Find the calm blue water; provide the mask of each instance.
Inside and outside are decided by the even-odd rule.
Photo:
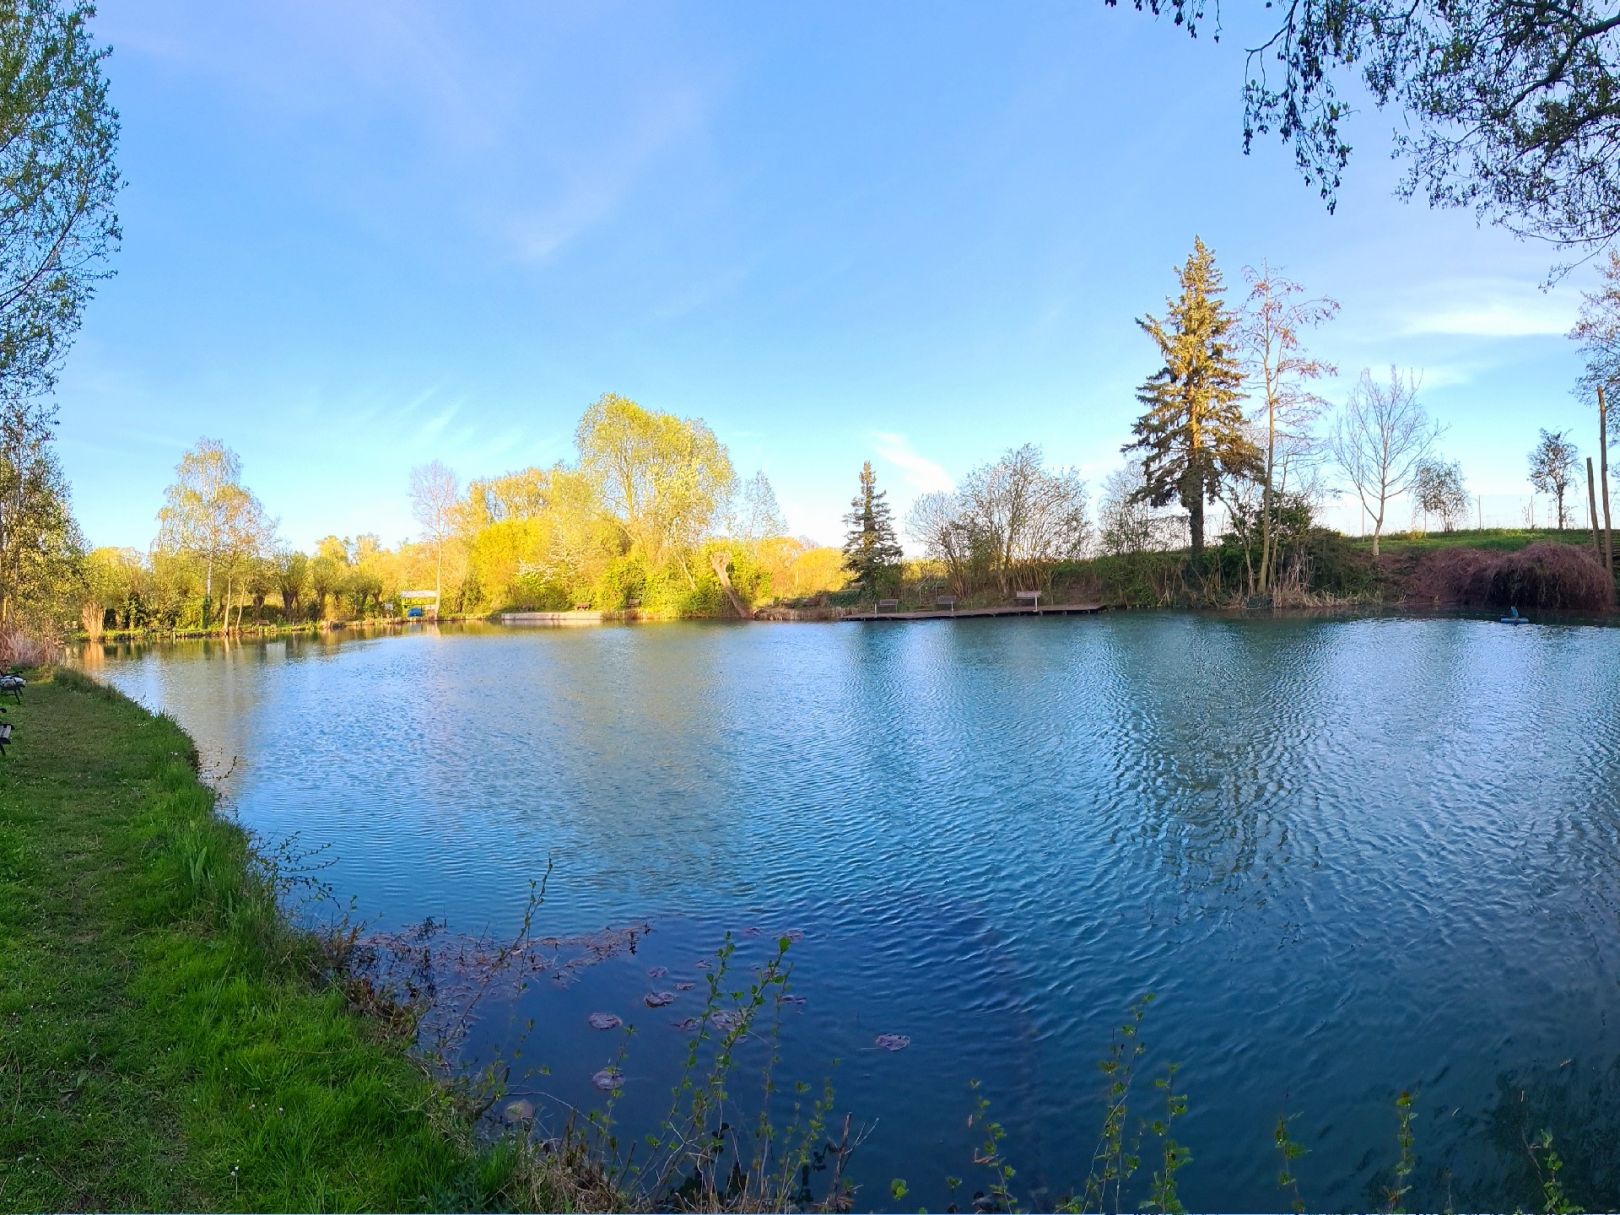
[[[783,1076],[836,1083],[837,1103],[869,1131],[851,1166],[863,1205],[889,1206],[889,1178],[908,1179],[907,1207],[947,1203],[946,1175],[983,1185],[971,1162],[974,1078],[1002,1123],[1022,1200],[1039,1205],[1084,1180],[1103,1112],[1097,1062],[1137,994],[1157,993],[1142,1030],[1145,1070],[1176,1060],[1191,1109],[1176,1134],[1193,1152],[1181,1190],[1191,1208],[1284,1208],[1271,1136],[1279,1114],[1293,1114],[1305,1202],[1317,1208],[1376,1204],[1396,1155],[1394,1097],[1416,1093],[1416,1209],[1539,1202],[1525,1141],[1545,1125],[1556,1134],[1573,1198],[1594,1209],[1620,1202],[1620,631],[1445,619],[1247,620],[1148,614],[1020,621],[419,632],[395,637],[111,649],[85,656],[106,679],[189,728],[245,826],[330,849],[325,879],[375,924],[403,928],[432,915],[465,932],[512,933],[548,856],[556,865],[536,931],[562,936],[645,922],[636,951],[484,1003],[465,1049],[470,1064],[519,1052],[512,1093],[588,1107],[618,1041],[585,1025],[588,1011],[612,1011],[637,1024],[616,1116],[629,1131],[665,1113],[688,1038],[671,1023],[698,1011],[705,960],[729,929],[750,961],[790,929],[801,1007],[783,1011]],[[700,984],[657,1011],[640,998],[681,980]],[[873,1046],[887,1032],[911,1037],[899,1053]]]

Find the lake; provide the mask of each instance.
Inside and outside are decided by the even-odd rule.
[[[481,1003],[461,1050],[465,1066],[509,1060],[512,1092],[547,1108],[597,1105],[591,1075],[616,1059],[623,1037],[585,1023],[598,1010],[633,1023],[615,1115],[631,1140],[666,1112],[716,948],[732,933],[741,977],[791,933],[792,988],[805,1002],[781,1007],[780,1077],[836,1085],[836,1107],[868,1130],[849,1167],[864,1207],[944,1206],[949,1175],[983,1189],[968,1117],[985,1096],[1026,1204],[1047,1203],[1084,1181],[1104,1112],[1101,1060],[1137,996],[1151,991],[1133,1120],[1163,1104],[1150,1079],[1173,1060],[1190,1107],[1174,1133],[1191,1151],[1181,1195],[1191,1209],[1286,1209],[1272,1132],[1290,1114],[1304,1201],[1313,1208],[1377,1206],[1397,1156],[1395,1097],[1413,1093],[1417,1164],[1408,1209],[1503,1207],[1542,1201],[1526,1141],[1551,1128],[1573,1199],[1592,1209],[1620,1207],[1620,630],[1456,619],[1246,619],[1150,613],[906,624],[670,625],[576,629],[426,628],[401,635],[96,647],[83,658],[92,671],[190,730],[231,811],[272,844],[295,834],[340,902],[380,929],[405,930],[431,916],[455,932],[508,937],[520,927],[532,882],[554,865],[534,932],[563,937],[643,926],[630,944]],[[675,1002],[649,1010],[642,997],[661,989]]]

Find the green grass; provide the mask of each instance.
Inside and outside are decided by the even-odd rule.
[[[1460,529],[1449,533],[1436,530],[1414,535],[1403,530],[1384,534],[1380,541],[1380,554],[1392,555],[1413,554],[1449,548],[1467,548],[1496,552],[1511,552],[1520,550],[1533,543],[1545,541],[1590,548],[1592,532],[1582,529]],[[1351,537],[1352,544],[1361,549],[1371,551],[1371,537]]]
[[[0,1209],[433,1209],[554,1204],[519,1173],[527,1153],[508,1144],[480,1149],[452,1096],[411,1059],[404,1039],[350,1010],[339,986],[324,980],[314,939],[288,930],[238,828],[215,815],[212,793],[195,777],[193,744],[177,725],[74,673],[31,685],[7,715],[16,730],[10,754],[0,762]]]

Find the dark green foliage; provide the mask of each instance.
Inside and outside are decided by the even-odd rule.
[[[1407,197],[1423,194],[1433,206],[1459,206],[1511,231],[1578,248],[1600,248],[1620,233],[1620,162],[1611,152],[1620,124],[1613,99],[1620,94],[1620,23],[1602,0],[1532,5],[1510,0],[1300,0],[1271,8],[1277,19],[1269,37],[1250,51],[1245,89],[1244,146],[1248,151],[1256,136],[1274,132],[1294,147],[1298,168],[1332,208],[1351,149],[1342,123],[1357,107],[1342,99],[1339,88],[1366,88],[1378,105],[1398,107],[1404,120],[1394,148],[1410,165],[1399,191]],[[1132,0],[1136,7],[1170,15],[1193,35],[1220,15],[1212,0]]]
[[[896,537],[885,492],[876,490],[874,472],[869,461],[862,466],[859,490],[845,519],[849,527],[843,547],[843,566],[862,595],[870,597],[891,586],[897,579],[898,567],[904,554]]]
[[[1246,433],[1241,408],[1243,377],[1233,330],[1237,320],[1222,299],[1223,283],[1212,254],[1200,239],[1178,274],[1180,297],[1167,301],[1168,314],[1163,321],[1150,316],[1136,322],[1155,343],[1163,364],[1138,390],[1137,398],[1147,409],[1132,428],[1136,439],[1122,450],[1142,453],[1144,483],[1134,496],[1158,508],[1178,501],[1190,514],[1192,558],[1196,564],[1202,556],[1205,542],[1204,506],[1215,501],[1224,481],[1257,475],[1261,455]]]

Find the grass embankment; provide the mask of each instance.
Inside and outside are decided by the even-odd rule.
[[[405,1038],[350,1010],[340,985],[328,980],[317,940],[288,928],[239,828],[215,815],[213,793],[196,778],[194,745],[178,726],[74,672],[33,682],[6,718],[17,728],[12,748],[0,765],[0,1210],[111,1209],[436,1209],[563,1205],[521,1165],[533,1155],[510,1144],[480,1149],[454,1097],[410,1058]]]

